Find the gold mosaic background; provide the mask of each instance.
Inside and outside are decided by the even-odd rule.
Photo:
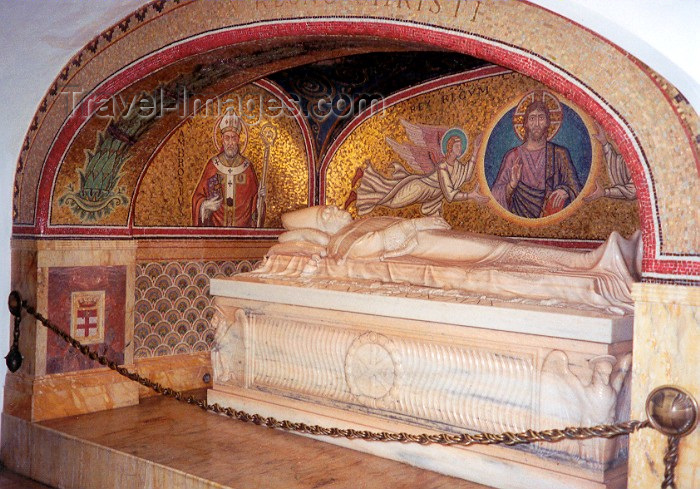
[[[191,118],[175,130],[151,162],[142,181],[135,205],[134,224],[138,226],[192,226],[192,195],[208,160],[220,151],[214,146],[213,135],[218,116],[201,114]],[[308,163],[302,132],[296,120],[286,115],[275,117],[273,112],[264,109],[273,105],[264,103],[261,111],[258,101],[274,99],[277,106],[281,106],[282,102],[269,92],[255,85],[247,85],[221,97],[225,100],[253,100],[255,105],[251,107],[247,127],[247,143],[241,138],[241,144],[246,144],[242,154],[252,162],[258,178],[262,180],[264,156],[264,146],[260,134],[261,127],[265,124],[272,124],[276,130],[277,137],[270,149],[267,182],[267,206],[265,227],[281,227],[280,216],[283,212],[308,205],[309,174]],[[238,114],[238,103],[223,105],[224,109],[234,105]]]
[[[342,206],[351,191],[351,181],[357,170],[371,162],[376,169],[385,176],[391,176],[393,162],[399,161],[409,168],[387,143],[385,138],[391,138],[402,144],[409,141],[400,120],[405,119],[411,123],[462,127],[469,139],[469,147],[461,160],[466,162],[473,150],[472,143],[477,134],[484,133],[482,145],[486,144],[491,128],[505,112],[515,105],[522,96],[533,89],[547,88],[534,80],[516,72],[467,82],[416,96],[397,104],[370,118],[357,127],[342,144],[329,163],[327,172],[326,203]],[[614,229],[627,237],[640,227],[637,201],[623,201],[604,198],[590,203],[583,203],[583,197],[593,191],[595,177],[606,187],[609,183],[601,146],[591,134],[593,157],[590,174],[578,199],[562,212],[552,218],[528,220],[509,215],[493,199],[486,204],[478,204],[473,201],[444,203],[444,218],[455,228],[476,232],[508,236],[578,239],[606,239]],[[376,208],[368,216],[391,215],[406,217],[420,217],[419,204],[400,209]],[[482,193],[489,195],[483,175],[483,150],[478,157],[474,180],[464,185],[461,190],[472,190],[478,180],[482,181]],[[578,113],[586,123],[590,130],[594,131],[591,118],[564,97],[554,92],[559,99]],[[356,217],[355,203],[347,209]]]
[[[441,2],[442,8],[436,14],[425,1],[421,10],[419,3],[350,1],[336,2],[265,2],[217,2],[197,1],[185,4],[169,2],[145,5],[138,16],[131,14],[123,28],[112,27],[89,43],[62,71],[40,105],[20,156],[13,210],[13,223],[24,224],[34,223],[38,189],[47,153],[66,119],[71,100],[61,90],[79,86],[86,95],[113,74],[144,56],[176,41],[229,26],[273,19],[352,15],[368,18],[408,20],[431,26],[466,32],[534,53],[590,87],[628,122],[644,151],[653,180],[654,192],[646,207],[657,205],[659,228],[650,229],[659,243],[661,253],[698,254],[698,237],[696,221],[698,195],[697,160],[692,151],[698,147],[695,137],[698,126],[698,113],[682,98],[674,100],[677,92],[667,81],[659,78],[660,86],[655,85],[648,69],[627,53],[588,30],[540,7],[521,2]],[[503,60],[489,57],[489,61],[509,66],[510,57]],[[453,49],[473,51],[456,40]],[[682,118],[690,129],[692,139],[686,135]],[[71,171],[70,180],[78,176]],[[86,147],[94,145],[93,138]]]
[[[99,134],[105,131],[109,123],[107,118],[92,118],[79,133],[71,145],[57,175],[52,197],[51,224],[68,225],[76,225],[125,226],[128,222],[129,204],[115,207],[112,212],[95,222],[84,222],[65,205],[59,205],[60,197],[66,193],[70,184],[77,189],[80,185],[80,179],[78,171],[83,169],[86,163],[86,151],[93,151]],[[133,157],[122,167],[122,174],[117,187],[123,187],[127,190],[126,197],[130,197],[129,190],[133,189],[143,165],[137,163],[137,158]],[[132,154],[136,155],[143,142],[134,145],[131,149]]]

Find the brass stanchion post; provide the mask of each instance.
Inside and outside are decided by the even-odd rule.
[[[687,391],[675,386],[666,385],[654,389],[649,395],[646,402],[646,413],[652,427],[668,437],[667,451],[664,457],[665,471],[661,489],[676,489],[675,480],[675,468],[677,464],[680,438],[689,434],[694,430],[698,422],[698,403]]]

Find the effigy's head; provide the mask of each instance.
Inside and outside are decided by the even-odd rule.
[[[317,229],[329,234],[334,234],[352,221],[352,217],[349,212],[342,210],[335,206],[315,206],[286,213],[282,215],[282,223],[285,229],[292,230],[306,228]]]

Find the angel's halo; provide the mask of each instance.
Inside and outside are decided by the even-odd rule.
[[[451,138],[456,137],[460,139],[462,146],[462,151],[458,157],[462,157],[466,152],[468,145],[468,139],[466,135],[463,130],[457,127],[453,127],[446,132],[442,138],[441,142],[441,146],[443,157],[447,155],[447,151],[448,142]]]

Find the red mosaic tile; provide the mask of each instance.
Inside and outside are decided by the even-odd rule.
[[[461,34],[433,30],[426,28],[375,21],[359,23],[339,21],[330,22],[299,22],[291,21],[251,27],[237,28],[200,37],[164,50],[157,55],[145,59],[117,75],[88,99],[93,100],[110,95],[158,68],[195,53],[251,40],[288,35],[308,35],[322,33],[338,35],[369,35],[406,41],[431,42],[434,46],[464,52],[515,69],[565,93],[577,104],[589,108],[592,117],[601,122],[613,136],[637,183],[644,182],[644,175],[642,159],[628,139],[627,132],[611,115],[580,87],[575,79],[568,79],[528,55],[515,53],[504,47],[492,45],[487,39],[466,38]],[[47,227],[51,187],[55,173],[69,142],[84,120],[84,115],[76,114],[61,130],[48,156],[39,190],[36,234],[50,234],[54,232]],[[659,225],[654,226],[651,196],[643,185],[638,185],[641,221],[646,229],[651,228],[656,232],[647,235],[650,242],[662,239]],[[699,267],[693,263],[689,268],[697,273]]]

